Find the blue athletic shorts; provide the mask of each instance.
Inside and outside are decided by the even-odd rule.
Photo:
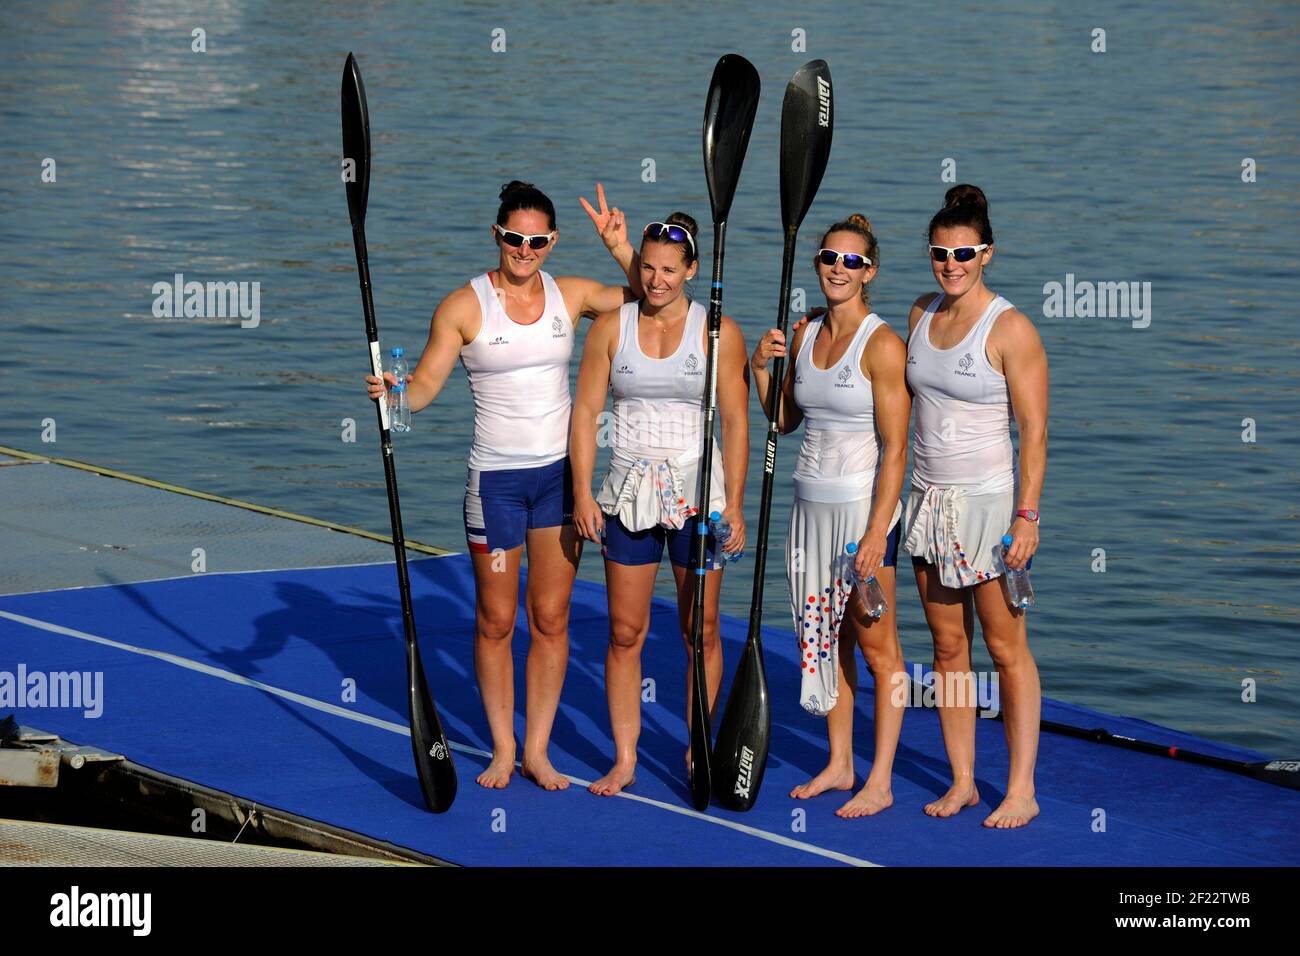
[[[473,553],[488,553],[498,549],[510,550],[523,544],[527,530],[573,524],[573,503],[570,462],[567,456],[550,464],[531,468],[480,471],[469,469],[463,511],[468,548]]]
[[[619,564],[632,566],[660,563],[666,543],[671,563],[682,568],[694,568],[695,549],[691,538],[696,523],[692,518],[681,530],[671,530],[658,526],[641,531],[628,531],[619,518],[606,514],[603,554],[607,559]],[[706,562],[708,570],[720,570],[723,566],[716,558],[716,540],[711,531],[706,534]]]
[[[901,520],[895,524],[887,537],[886,544],[886,550],[882,562],[882,566],[887,567],[896,567],[900,541],[902,522]]]

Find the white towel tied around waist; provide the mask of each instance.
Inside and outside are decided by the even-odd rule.
[[[1012,522],[1016,488],[1013,480],[1000,478],[972,487],[913,484],[904,518],[903,551],[937,566],[941,584],[951,588],[965,588],[997,577],[993,554]]]
[[[605,514],[616,516],[628,531],[640,531],[659,526],[672,530],[680,530],[700,510],[694,503],[697,494],[699,452],[694,450],[669,457],[636,454],[626,449],[614,448],[611,455],[609,472],[596,497],[597,503]],[[726,501],[720,450],[715,440],[711,471],[710,510],[724,510]]]

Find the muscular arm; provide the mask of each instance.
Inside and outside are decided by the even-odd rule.
[[[802,343],[806,323],[801,321],[792,332],[792,346],[785,357],[785,366],[782,385],[783,395],[778,421],[778,430],[780,434],[787,434],[800,426],[804,415],[793,400],[794,356],[797,356]],[[770,365],[762,368],[755,367],[751,361],[750,369],[754,376],[755,388],[765,415],[769,415],[771,398],[771,380]]]
[[[722,450],[728,509],[740,512],[743,507],[746,474],[749,455],[748,403],[749,399],[747,356],[743,335],[735,322],[724,315],[721,323],[719,342],[717,395],[723,435]]]
[[[431,320],[429,335],[419,362],[411,374],[408,390],[410,406],[413,413],[421,410],[434,401],[446,382],[459,356],[460,350],[467,341],[466,335],[470,325],[477,322],[479,310],[474,292],[467,286],[456,290],[440,303]],[[472,331],[477,334],[476,324]]]
[[[609,388],[612,346],[616,344],[620,313],[616,310],[599,315],[586,337],[571,420],[569,454],[571,463],[575,506],[592,501],[592,482],[595,463],[598,417],[604,409]]]
[[[627,286],[606,286],[596,280],[574,276],[557,277],[557,281],[572,316],[586,315],[593,317],[618,308],[625,303],[639,298],[644,293],[641,282],[639,255],[630,244],[624,242],[610,252],[623,270],[628,280]]]
[[[887,536],[895,507],[900,495],[905,473],[911,399],[906,386],[906,345],[892,330],[885,328],[873,333],[863,354],[863,371],[870,377],[875,414],[876,427],[880,435],[880,468],[876,485],[875,502],[868,526],[868,535]]]
[[[1017,509],[1038,509],[1046,468],[1047,430],[1049,391],[1048,363],[1044,347],[1032,322],[1019,310],[1011,310],[999,316],[990,337],[991,360],[1000,364],[1007,381],[1010,398],[1020,437],[1019,479],[1020,487]]]

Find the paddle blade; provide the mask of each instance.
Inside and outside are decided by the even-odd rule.
[[[343,152],[343,173],[351,222],[354,229],[362,225],[365,219],[370,175],[370,137],[367,102],[363,83],[354,55],[349,53],[344,67],[341,91],[341,105]]]
[[[412,743],[418,778],[426,805],[433,813],[442,813],[451,807],[457,793],[457,779],[450,748],[428,688],[418,647],[413,640],[407,639],[408,693]]]
[[[787,87],[782,109],[780,155],[780,177],[783,226],[788,233],[800,226],[817,192],[827,165],[831,146],[833,122],[831,77],[827,63],[819,59],[805,64],[796,72]]]
[[[706,102],[703,131],[704,166],[714,222],[721,222],[727,219],[747,148],[759,99],[760,83],[757,71],[749,61],[736,54],[727,54],[720,58],[715,67]]]
[[[761,647],[758,642],[750,640],[747,644],[736,674],[714,745],[713,778],[716,798],[721,805],[733,811],[748,811],[756,802],[763,778],[770,748],[771,728],[770,703]]]
[[[1300,760],[1277,760],[1260,765],[1254,765],[1254,775],[1256,779],[1293,789],[1300,790]]]

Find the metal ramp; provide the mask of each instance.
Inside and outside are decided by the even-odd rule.
[[[362,867],[417,866],[421,864],[285,849],[247,846],[197,839],[0,819],[0,866],[98,867]]]

